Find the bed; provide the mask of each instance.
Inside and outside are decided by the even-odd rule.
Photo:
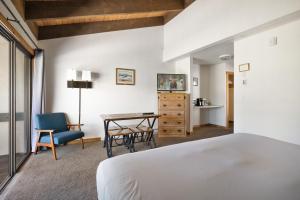
[[[300,200],[300,146],[257,135],[247,134],[233,134],[230,135],[178,144],[159,148],[141,152],[114,157],[101,162],[97,170],[97,191],[99,200],[189,200]]]

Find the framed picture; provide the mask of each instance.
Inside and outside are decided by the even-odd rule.
[[[198,78],[197,77],[193,77],[193,86],[198,86]]]
[[[247,63],[239,65],[239,72],[243,72],[251,70],[250,69],[250,63]]]
[[[132,69],[116,68],[116,84],[119,85],[135,85],[135,71],[136,70]]]
[[[184,74],[157,74],[157,90],[160,91],[185,91],[186,89],[186,75]]]

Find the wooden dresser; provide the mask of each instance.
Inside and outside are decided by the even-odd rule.
[[[189,118],[189,94],[183,93],[158,93],[158,112],[161,117],[159,118],[158,135],[160,137],[185,137],[189,129],[189,123],[190,125]]]

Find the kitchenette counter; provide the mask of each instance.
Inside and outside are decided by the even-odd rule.
[[[194,108],[205,109],[219,108],[223,107],[223,105],[208,105],[206,106],[194,106]]]

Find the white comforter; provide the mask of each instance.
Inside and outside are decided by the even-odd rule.
[[[283,142],[260,136],[245,134],[234,134],[231,135],[173,145],[146,151],[114,157],[101,162],[97,171],[97,187],[99,200],[207,200],[300,200],[300,146]]]

